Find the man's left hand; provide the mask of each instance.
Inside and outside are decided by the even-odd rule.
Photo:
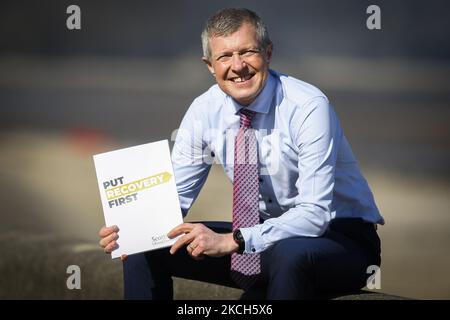
[[[183,246],[187,246],[186,248],[189,254],[195,259],[201,259],[205,255],[213,257],[220,257],[237,251],[238,245],[233,239],[232,233],[222,234],[217,233],[208,228],[204,225],[199,223],[184,223],[171,230],[168,234],[168,238],[173,238],[183,234],[172,246],[169,253],[173,254]]]

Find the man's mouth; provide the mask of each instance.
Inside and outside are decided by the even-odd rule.
[[[252,78],[253,76],[253,74],[250,74],[245,76],[239,77],[230,78],[230,80],[234,82],[235,83],[241,83],[246,81]]]

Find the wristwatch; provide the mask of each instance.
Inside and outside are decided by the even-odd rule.
[[[233,233],[233,237],[234,241],[239,245],[237,253],[240,254],[241,254],[244,252],[245,248],[245,241],[240,230],[241,229],[235,229]]]

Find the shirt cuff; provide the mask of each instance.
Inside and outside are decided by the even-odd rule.
[[[245,248],[244,253],[258,253],[264,251],[264,245],[262,237],[260,235],[260,226],[262,225],[257,225],[253,227],[242,228],[238,228],[240,229],[245,242]]]

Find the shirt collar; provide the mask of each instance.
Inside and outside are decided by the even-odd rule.
[[[239,113],[241,109],[246,108],[246,109],[254,111],[258,113],[262,113],[267,114],[269,111],[272,104],[273,98],[275,92],[275,88],[276,82],[270,71],[268,77],[263,89],[256,98],[250,105],[246,106],[241,105],[230,96],[228,97],[235,109],[235,114]]]

